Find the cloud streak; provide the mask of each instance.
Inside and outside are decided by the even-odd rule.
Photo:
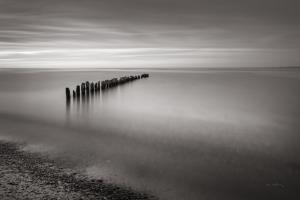
[[[74,63],[83,63],[88,67],[95,66],[99,67],[108,66],[115,67],[124,66],[128,67],[141,65],[146,66],[186,66],[205,67],[210,66],[219,67],[231,65],[236,66],[257,66],[300,65],[300,59],[296,55],[300,53],[300,15],[298,11],[299,5],[298,1],[292,0],[283,1],[279,0],[250,1],[242,0],[229,0],[225,2],[217,0],[188,0],[184,1],[174,0],[155,0],[151,1],[141,0],[127,0],[126,2],[118,0],[104,0],[100,1],[92,0],[81,1],[77,0],[26,0],[0,0],[0,67],[51,67],[74,67]]]

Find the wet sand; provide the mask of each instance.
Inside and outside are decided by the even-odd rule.
[[[98,180],[89,178],[73,170],[66,168],[60,162],[62,161],[55,161],[36,153],[32,153],[21,151],[18,144],[4,142],[0,142],[0,199],[4,200],[13,199],[84,199],[123,200],[137,200],[156,199],[156,198],[147,194],[135,191],[129,188],[125,188]]]

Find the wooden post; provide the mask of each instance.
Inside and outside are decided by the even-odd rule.
[[[68,88],[67,87],[65,91],[66,93],[66,97],[67,101],[70,100],[71,96],[70,89]]]
[[[82,83],[81,86],[81,91],[83,97],[85,94],[85,83]]]
[[[92,87],[90,87],[91,89],[91,93],[94,93],[94,83],[92,82],[90,86]]]
[[[86,92],[89,93],[90,88],[89,87],[90,85],[88,81],[87,80],[85,85],[86,87]]]
[[[78,99],[80,96],[80,86],[78,84],[76,87],[76,93]]]
[[[98,82],[98,92],[100,92],[101,88],[101,84],[99,80]]]

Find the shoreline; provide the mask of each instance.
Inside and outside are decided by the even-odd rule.
[[[13,199],[81,199],[116,200],[138,200],[157,199],[156,197],[140,192],[135,191],[131,189],[109,183],[105,183],[103,180],[95,179],[91,179],[86,176],[79,173],[74,170],[64,168],[57,162],[39,154],[26,152],[19,150],[18,144],[8,142],[0,141],[0,199],[6,200]]]

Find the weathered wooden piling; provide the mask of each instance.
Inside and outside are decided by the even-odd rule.
[[[149,74],[143,73],[145,74],[130,76],[126,76],[118,78],[113,78],[109,80],[99,81],[95,82],[91,82],[87,81],[80,84],[81,85],[76,85],[75,91],[74,89],[73,92],[73,99],[80,99],[80,94],[83,99],[86,98],[88,99],[89,97],[89,92],[93,96],[95,92],[96,93],[100,92],[101,90],[105,90],[113,87],[140,79],[149,77]],[[69,99],[71,98],[71,92],[69,88],[66,88],[66,98]]]
[[[98,86],[96,81],[94,84],[94,91],[97,92],[97,88]]]
[[[81,93],[83,97],[85,94],[85,83],[82,83],[81,86]]]
[[[98,81],[97,84],[97,92],[100,92],[100,88],[101,90],[100,85],[100,81]]]
[[[118,79],[116,78],[114,78],[109,81],[109,86],[112,87],[116,86],[118,83]]]
[[[92,93],[94,93],[94,85],[93,81],[90,85],[91,94]]]
[[[76,95],[78,99],[80,96],[80,86],[78,84],[76,87]]]
[[[90,89],[89,86],[90,88],[90,84],[87,80],[85,85],[87,93],[88,93]]]
[[[149,74],[143,74],[142,73],[141,78],[148,78],[149,76]]]
[[[106,79],[105,81],[101,81],[101,88],[103,91],[106,87]]]
[[[101,87],[101,81],[98,81],[98,90],[100,93]]]
[[[68,88],[67,87],[65,91],[66,93],[66,100],[70,100],[71,96],[70,89]]]

